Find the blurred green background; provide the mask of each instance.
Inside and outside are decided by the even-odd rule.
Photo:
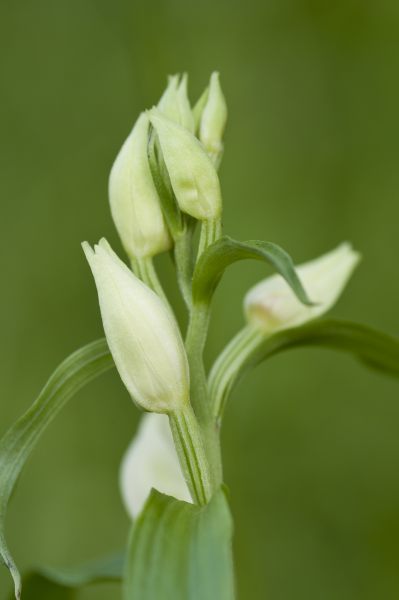
[[[283,245],[298,262],[312,258],[348,238],[363,253],[364,261],[334,313],[399,335],[399,206],[399,85],[399,4],[393,0],[217,0],[185,1],[83,0],[2,0],[0,7],[1,118],[0,235],[1,284],[0,434],[27,408],[55,366],[72,350],[102,335],[94,285],[79,242],[105,236],[120,249],[107,204],[107,180],[111,163],[140,110],[157,102],[169,72],[189,71],[192,101],[200,94],[212,69],[219,69],[230,109],[225,156],[221,171],[225,205],[225,231],[239,239],[267,239]],[[363,369],[349,357],[308,349],[279,356],[257,370],[237,388],[230,403],[223,432],[225,472],[235,519],[235,552],[239,597],[243,600],[390,600],[399,598],[399,388],[397,383]],[[107,374],[84,390],[70,403],[42,439],[21,480],[8,516],[9,543],[22,568],[33,564],[68,565],[123,547],[129,526],[118,493],[118,464],[137,424],[138,414],[114,372]],[[217,293],[208,355],[211,360],[242,324],[241,299],[247,288],[269,271],[261,264],[242,263],[231,270]],[[84,590],[79,600],[118,599],[119,589],[111,585]],[[158,261],[167,288],[174,295],[173,274],[166,256]],[[0,598],[6,598],[11,583],[4,567],[0,571]]]

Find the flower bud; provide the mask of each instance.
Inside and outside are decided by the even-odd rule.
[[[187,502],[193,502],[181,469],[172,436],[167,415],[148,413],[142,417],[138,432],[128,448],[122,461],[120,472],[120,486],[123,500],[128,513],[134,518],[139,515],[150,493],[153,488],[163,493]]]
[[[147,149],[149,122],[148,114],[141,114],[119,153],[112,168],[109,181],[109,195],[112,216],[124,247],[130,258],[137,257],[150,257],[167,250],[171,247],[171,240],[165,223],[156,189],[152,178],[147,156]]]
[[[190,104],[188,97],[187,84],[188,81],[187,74],[184,73],[179,84],[179,75],[169,76],[168,85],[158,104],[158,108],[163,115],[174,122],[179,124],[187,129],[192,133],[194,133],[194,119]]]
[[[215,166],[219,164],[223,151],[223,136],[227,119],[227,106],[220,84],[218,72],[214,72],[211,76],[207,98],[201,116],[199,128],[199,138]]]
[[[105,335],[118,372],[133,400],[146,411],[163,413],[167,413],[184,408],[189,401],[189,375],[188,364],[183,342],[176,322],[170,310],[162,299],[137,278],[112,250],[103,238],[93,251],[87,242],[83,242],[83,248],[95,279]]]
[[[150,114],[150,120],[155,129],[158,136],[162,152],[173,190],[180,208],[184,212],[199,220],[214,220],[220,217],[222,206],[222,200],[219,180],[214,166],[198,140],[187,130],[163,116],[157,109],[151,109]]]
[[[337,301],[352,274],[360,259],[360,255],[352,249],[351,244],[343,243],[332,251],[316,259],[297,267],[297,272],[303,285],[314,304],[313,306],[305,306],[298,300],[283,278],[279,275],[274,275],[255,285],[247,294],[244,301],[244,308],[248,321],[256,327],[269,334],[282,329],[298,326],[322,315],[330,309]]]

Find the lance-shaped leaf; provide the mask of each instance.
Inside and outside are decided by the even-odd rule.
[[[73,600],[78,597],[78,593],[80,589],[89,585],[110,582],[116,582],[122,580],[125,560],[124,554],[116,554],[79,566],[68,568],[62,568],[44,567],[33,570],[23,577],[24,600]],[[9,600],[15,596],[11,595]]]
[[[21,592],[21,580],[19,572],[7,546],[4,531],[7,505],[20,473],[38,440],[46,428],[67,401],[71,398],[86,384],[100,374],[111,368],[114,364],[105,340],[101,339],[86,346],[76,351],[61,363],[51,376],[36,400],[26,412],[6,433],[0,441],[0,556],[9,569],[14,580],[16,598],[20,598]]]
[[[128,553],[127,568],[125,579],[124,600],[152,600],[156,599],[169,600],[234,600],[234,583],[231,551],[232,525],[231,517],[224,493],[220,490],[207,505],[202,507],[186,503],[153,491],[142,513],[133,526]]]
[[[213,399],[215,416],[220,419],[227,399],[234,386],[246,372],[268,358],[289,349],[301,347],[318,347],[336,350],[352,354],[364,364],[387,375],[399,378],[399,339],[364,325],[338,320],[324,320],[314,321],[304,326],[283,330],[269,337],[263,336],[258,332],[251,336],[251,328],[247,327],[243,332],[237,346],[241,345],[241,352],[236,352],[231,343],[230,351],[224,351],[226,356],[230,356],[231,360],[219,360],[212,371],[209,380],[210,392]],[[249,342],[245,344],[245,336]]]
[[[193,283],[193,301],[208,304],[226,268],[237,261],[248,259],[260,260],[268,263],[273,266],[276,270],[285,280],[291,288],[296,296],[303,304],[308,305],[312,304],[297,274],[292,260],[286,251],[274,243],[254,240],[243,242],[237,241],[225,235],[206,249],[198,261],[194,274]]]

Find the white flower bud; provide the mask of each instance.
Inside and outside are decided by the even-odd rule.
[[[199,138],[213,162],[216,166],[219,162],[223,151],[223,136],[227,120],[227,106],[220,84],[218,72],[213,72],[210,79],[209,90],[206,102],[201,115],[199,130]]]
[[[110,350],[121,378],[134,401],[146,411],[164,413],[168,413],[185,407],[189,401],[189,369],[183,342],[176,322],[170,310],[162,299],[137,278],[112,250],[108,243],[103,238],[93,251],[87,242],[83,242],[83,248],[93,273],[97,287],[104,330]]]
[[[180,208],[184,212],[201,221],[218,219],[221,215],[222,203],[220,184],[215,168],[200,142],[187,130],[163,116],[157,109],[151,109],[150,114],[150,120],[155,129],[158,136],[164,159],[174,193]]]
[[[314,303],[314,306],[305,306],[296,297],[283,278],[279,275],[274,275],[255,285],[247,294],[244,301],[244,308],[248,321],[266,333],[269,334],[282,329],[298,326],[320,316],[329,310],[337,301],[352,274],[360,259],[360,255],[347,243],[343,243],[332,251],[316,259],[297,267],[297,273],[308,295]]]
[[[120,472],[120,486],[123,500],[128,513],[134,518],[139,515],[152,489],[187,502],[193,502],[180,467],[167,416],[153,413],[148,413],[143,416],[137,433],[127,450],[122,461]]]
[[[165,223],[156,189],[152,178],[147,155],[147,149],[149,122],[148,115],[143,113],[138,119],[132,131],[122,147],[115,161],[111,171],[109,182],[109,195],[112,216],[124,247],[130,258],[150,257],[167,250],[171,247],[171,240]]]
[[[171,120],[179,124],[187,129],[192,133],[194,133],[194,119],[190,104],[188,97],[187,84],[188,83],[187,74],[184,73],[179,84],[179,75],[169,76],[168,85],[158,104],[158,108],[162,114]]]

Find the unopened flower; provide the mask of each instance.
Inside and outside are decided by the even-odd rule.
[[[337,301],[352,274],[360,259],[360,255],[347,243],[343,243],[332,251],[316,259],[299,266],[296,270],[303,285],[314,304],[313,306],[305,306],[296,297],[283,278],[279,275],[272,276],[254,286],[247,294],[244,301],[244,308],[248,321],[263,331],[267,334],[286,328],[298,326],[320,316],[329,310]]]
[[[137,517],[141,511],[152,489],[187,502],[193,502],[183,475],[175,448],[167,416],[153,413],[148,413],[143,416],[137,433],[126,452],[121,465],[120,476],[120,484],[123,501],[128,512],[133,518]]]
[[[150,257],[167,250],[171,247],[171,240],[165,223],[156,189],[152,178],[147,156],[147,150],[149,123],[148,114],[141,114],[119,153],[112,168],[109,181],[109,195],[112,216],[124,247],[130,258]]]
[[[223,136],[227,120],[227,106],[220,84],[219,73],[213,72],[211,76],[206,102],[202,111],[199,126],[199,138],[215,166],[219,164],[223,151]]]
[[[87,242],[83,242],[83,248],[93,273],[97,287],[104,330],[111,353],[120,376],[128,391],[135,402],[144,409],[151,412],[167,413],[184,408],[189,401],[189,375],[188,364],[183,342],[176,322],[171,311],[162,299],[137,278],[112,250],[104,238],[93,250]]]
[[[194,119],[190,104],[188,97],[187,84],[188,83],[187,74],[183,74],[180,80],[179,75],[170,76],[168,80],[168,85],[158,104],[158,108],[163,115],[182,126],[192,133],[194,132]]]
[[[213,220],[220,217],[222,206],[222,200],[219,180],[215,168],[200,142],[189,131],[163,116],[158,109],[151,109],[150,114],[150,120],[155,129],[158,136],[164,159],[174,193],[181,210],[199,220]]]

